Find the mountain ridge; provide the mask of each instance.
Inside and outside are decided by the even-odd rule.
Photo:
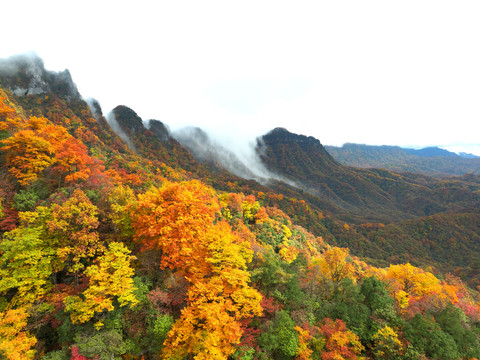
[[[371,168],[380,167],[395,171],[403,172],[408,171],[438,177],[455,176],[460,176],[469,173],[480,174],[480,158],[470,154],[464,154],[460,155],[437,147],[426,148],[417,150],[385,145],[381,146],[346,143],[342,147],[326,146],[327,151],[339,162],[345,165],[366,168]]]

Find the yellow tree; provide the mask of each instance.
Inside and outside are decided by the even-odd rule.
[[[7,97],[3,95],[3,94],[0,89],[0,131],[12,130],[12,128],[16,127],[17,123],[18,123],[18,119],[13,119],[16,112],[14,108],[7,104]]]
[[[314,258],[311,265],[319,267],[322,275],[338,284],[344,279],[348,277],[356,281],[355,268],[349,256],[349,249],[334,247],[326,250],[324,252],[319,258]]]
[[[17,309],[11,309],[1,312],[0,313],[0,358],[16,360],[25,359],[32,359],[36,352],[31,348],[36,344],[37,340],[27,332],[24,330],[27,324],[28,313],[26,307],[22,307]]]
[[[242,334],[239,320],[261,314],[261,295],[247,284],[250,279],[246,267],[246,263],[251,260],[252,254],[248,243],[242,242],[238,243],[228,224],[223,221],[207,230],[203,240],[207,242],[208,256],[205,260],[206,264],[191,272],[189,280],[191,284],[188,293],[189,305],[182,312],[182,316],[175,324],[166,341],[165,358],[182,358],[188,354],[196,354],[197,359],[225,359],[235,351],[234,345],[238,343]],[[208,272],[201,272],[197,270],[210,268]]]
[[[0,294],[5,294],[14,288],[16,290],[8,305],[9,308],[20,305],[21,306],[30,304],[43,297],[49,289],[51,285],[49,280],[52,270],[51,258],[54,253],[45,243],[42,229],[40,227],[26,226],[22,226],[10,232],[5,234],[4,238],[0,244]],[[19,213],[22,220],[27,217],[27,213]]]
[[[75,283],[78,287],[78,272],[85,267],[81,260],[92,258],[98,251],[102,251],[104,247],[99,241],[98,233],[95,231],[99,224],[97,217],[98,212],[97,208],[88,198],[82,190],[76,189],[71,196],[61,204],[53,204],[51,210],[49,218],[46,224],[51,240],[51,247],[56,249],[58,259],[57,266],[57,271],[66,268],[75,275]]]
[[[441,283],[434,275],[419,268],[415,267],[408,263],[406,264],[390,265],[385,274],[385,280],[389,285],[389,290],[391,294],[397,301],[400,308],[406,308],[408,305],[411,298],[419,298],[419,297],[434,293],[441,294],[443,289]]]
[[[128,254],[131,252],[121,243],[114,242],[109,244],[109,247],[102,256],[98,258],[96,264],[91,265],[85,270],[85,274],[89,279],[89,287],[82,293],[82,297],[76,296],[70,296],[65,299],[66,310],[71,313],[71,317],[72,323],[83,323],[90,320],[95,314],[106,310],[111,312],[114,308],[113,302],[116,298],[120,306],[133,305],[138,302],[133,293],[135,289],[132,277],[135,271],[131,268],[130,264],[134,257]],[[103,324],[99,322],[95,325],[99,328]]]
[[[302,327],[296,326],[295,325],[295,330],[297,331],[299,339],[299,342],[296,355],[295,360],[311,360],[311,355],[313,354],[313,350],[309,348],[309,343],[312,339],[313,338],[309,331],[301,328]]]
[[[403,345],[399,339],[398,340],[398,335],[392,328],[387,325],[380,329],[372,336],[373,344],[372,349],[374,354],[376,358],[381,359],[392,359],[396,358],[401,355],[404,349]]]

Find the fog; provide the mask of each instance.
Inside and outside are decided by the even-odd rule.
[[[113,111],[111,111],[107,114],[106,119],[111,128],[115,133],[116,135],[120,137],[131,150],[136,151],[135,145],[134,145],[132,141],[129,137],[124,131],[116,119],[115,115]]]
[[[76,84],[73,81],[70,72],[66,70],[58,72],[46,70],[42,59],[34,52],[12,56],[6,59],[0,59],[0,70],[5,86],[11,90],[14,95],[18,96],[33,95],[37,95],[49,92],[55,92],[56,94],[69,100],[80,97]]]
[[[258,151],[258,142],[261,142],[261,137],[254,139],[250,139],[243,137],[222,136],[196,127],[183,127],[172,132],[172,136],[178,141],[194,155],[196,159],[202,162],[209,162],[220,166],[231,173],[242,178],[255,180],[262,184],[266,184],[271,180],[281,181],[297,187],[295,183],[267,169],[260,158]]]

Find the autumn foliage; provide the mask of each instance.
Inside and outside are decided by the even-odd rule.
[[[225,222],[214,223],[215,217],[220,208],[212,190],[197,181],[179,183],[166,183],[160,188],[155,188],[140,196],[132,211],[132,225],[135,232],[135,237],[145,248],[157,248],[162,250],[161,267],[183,272],[190,283],[188,294],[188,304],[168,335],[164,352],[166,358],[181,358],[193,353],[197,359],[225,359],[235,350],[234,344],[238,343],[242,334],[240,320],[261,314],[260,294],[248,285],[250,276],[246,270],[246,265],[251,259],[250,244],[242,241],[233,234],[229,225]]]
[[[273,185],[244,180],[199,163],[172,138],[157,139],[126,106],[118,109],[134,146],[130,147],[114,133],[101,113],[94,115],[82,99],[65,99],[55,93],[15,96],[2,88],[0,76],[0,359],[160,359],[249,360],[436,359],[440,360],[475,359],[480,357],[480,294],[461,280],[475,278],[479,269],[457,269],[453,275],[438,268],[412,265],[425,263],[412,256],[411,263],[391,253],[387,258],[385,246],[399,240],[396,232],[405,231],[395,224],[356,224],[356,216],[350,217],[348,225],[332,216],[337,210],[322,199],[276,181]],[[352,170],[348,176],[340,171],[328,192],[338,190],[356,201],[363,201],[349,180],[360,186],[386,181],[377,169],[362,173]],[[426,237],[434,231],[427,217],[414,235],[402,244],[421,248],[425,244],[438,252],[442,245]],[[299,168],[279,154],[272,154],[288,172]],[[475,224],[479,216],[475,211],[459,218],[465,224]],[[454,246],[462,232],[453,228],[446,243]],[[305,168],[304,180],[327,175]],[[301,156],[299,162],[316,166],[318,159]],[[441,196],[465,195],[459,184],[458,192],[447,192]],[[435,218],[440,224],[449,219],[449,213]],[[400,175],[388,172],[390,186]],[[363,251],[366,244],[383,255]],[[429,180],[421,178],[415,186],[423,187]],[[473,240],[476,227],[472,225],[468,231]],[[446,190],[439,184],[435,196]],[[331,161],[328,169],[340,166]],[[468,185],[476,190],[475,179]],[[382,202],[390,195],[383,191]]]
[[[18,128],[11,136],[1,141],[4,145],[1,149],[7,153],[7,164],[12,175],[17,178],[21,185],[33,184],[44,170],[50,167],[52,172],[61,176],[66,183],[87,179],[92,174],[101,170],[100,162],[89,156],[86,146],[67,132],[63,126],[55,125],[45,118],[33,116],[18,124]]]

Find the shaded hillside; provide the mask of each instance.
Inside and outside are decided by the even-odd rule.
[[[388,222],[408,219],[420,216],[426,216],[445,211],[458,211],[466,207],[479,206],[480,196],[475,191],[479,189],[478,184],[462,180],[441,181],[426,176],[409,173],[397,173],[381,169],[361,169],[341,165],[334,160],[317,139],[309,137],[293,134],[284,129],[276,129],[262,137],[257,149],[268,169],[281,175],[298,184],[309,193],[332,202],[351,214],[351,220],[364,221]]]
[[[412,149],[406,149],[396,146],[377,146],[353,144],[348,143],[340,147],[326,146],[327,151],[340,163],[345,165],[366,168],[383,168],[394,171],[404,171],[413,172],[438,177],[461,175],[469,173],[480,174],[480,158],[467,154],[461,156],[449,151],[437,148],[428,148],[416,150]]]

